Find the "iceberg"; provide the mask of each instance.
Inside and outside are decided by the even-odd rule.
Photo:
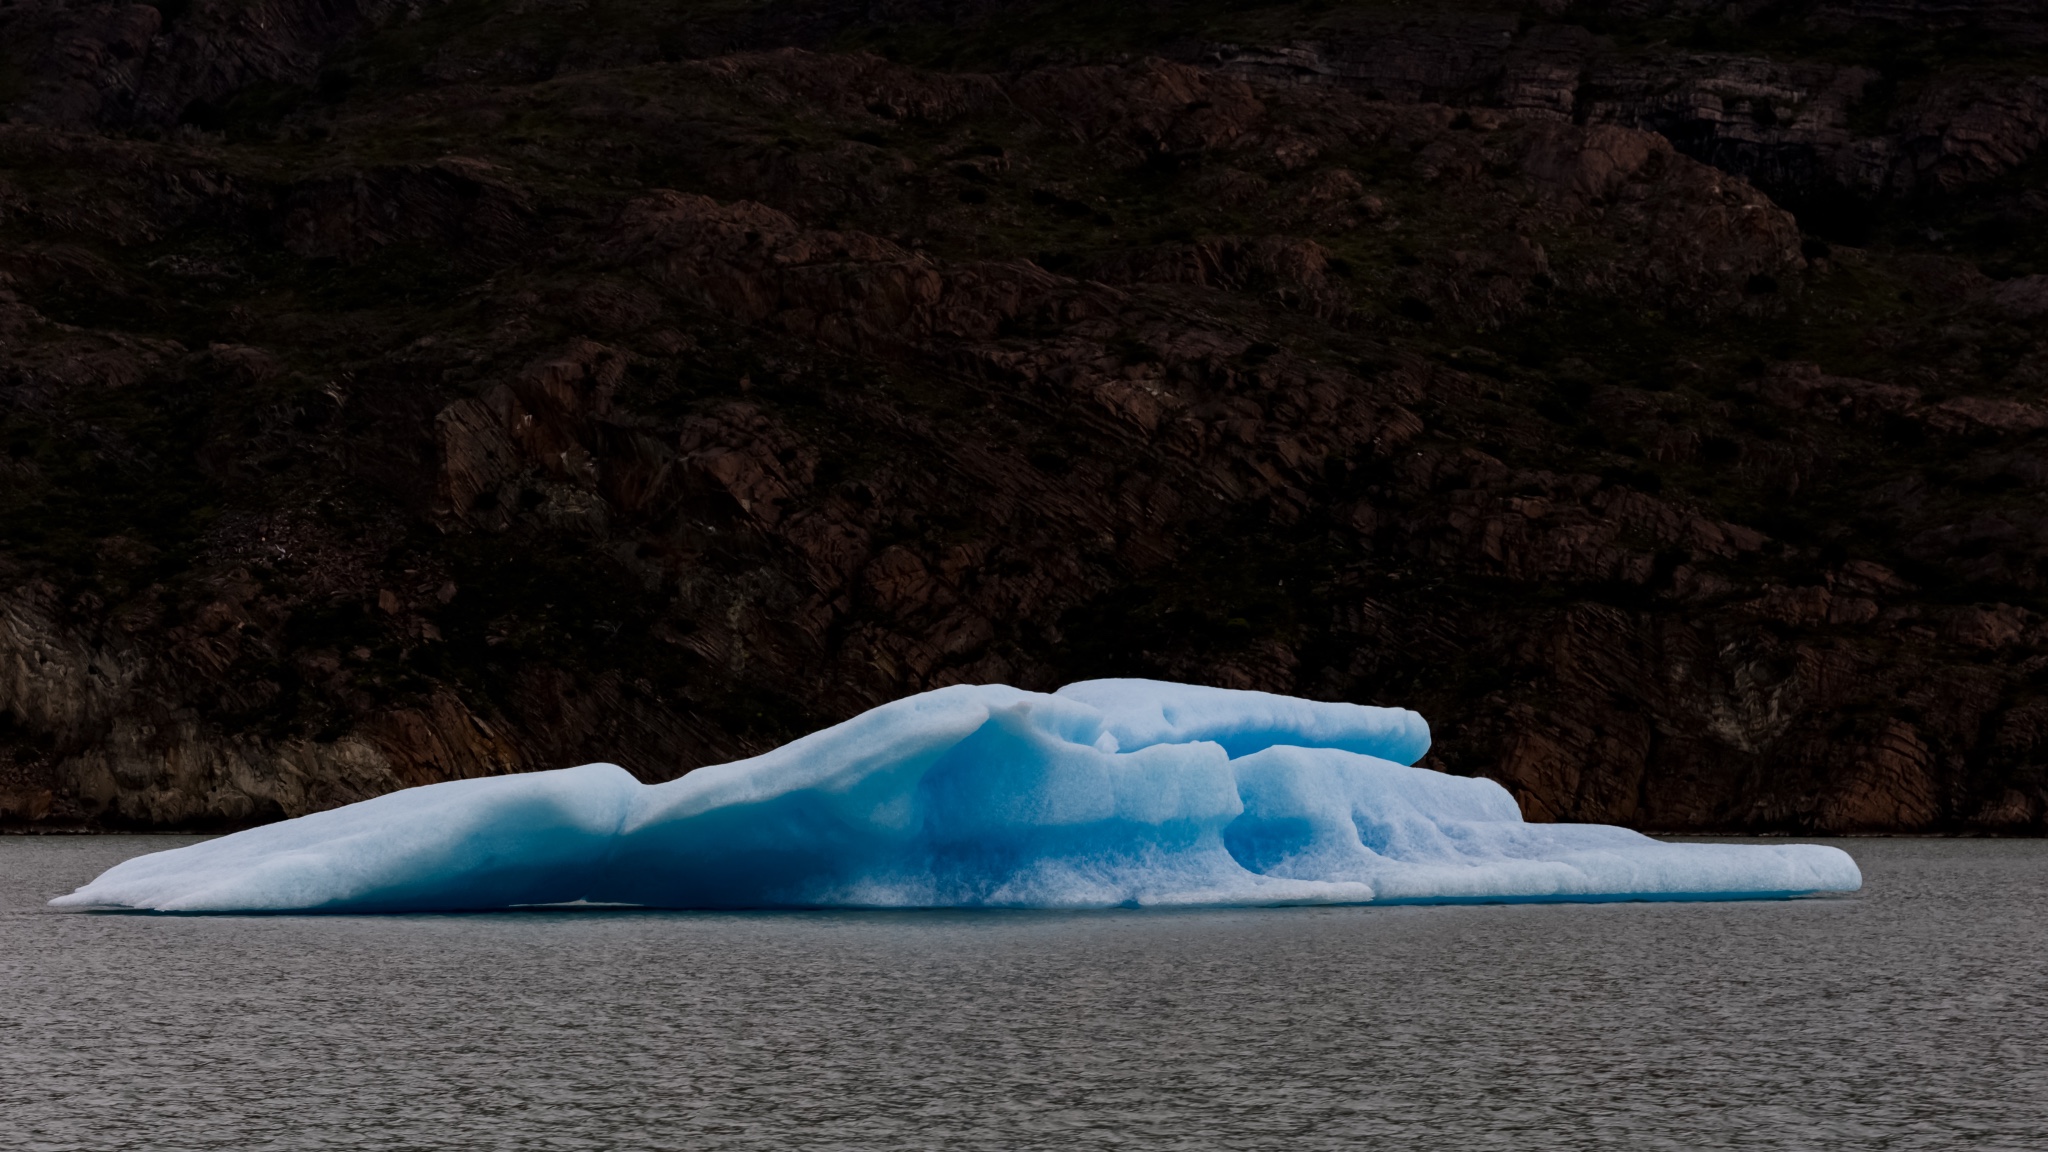
[[[999,685],[954,686],[895,701],[751,759],[697,770],[671,782],[647,786],[613,764],[433,784],[123,862],[52,905],[182,912],[415,912],[593,904],[688,909],[979,907],[1046,908],[1372,903],[1773,898],[1860,888],[1861,876],[1850,856],[1829,846],[1667,844],[1616,826],[1528,823],[1500,784],[1410,766],[1429,749],[1429,727],[1415,712],[1142,680],[1097,680],[1042,694]]]

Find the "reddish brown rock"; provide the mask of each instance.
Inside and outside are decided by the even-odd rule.
[[[1942,254],[1829,251],[1734,169],[1810,144],[1821,167],[1873,145],[1835,140],[1847,79],[1708,53],[1667,93],[1617,92],[1610,110],[1581,86],[1622,66],[1584,29],[1428,17],[1327,85],[1152,59],[945,73],[855,54],[747,50],[670,63],[590,41],[549,61],[477,27],[441,43],[414,86],[147,137],[0,124],[0,392],[9,537],[0,548],[0,820],[103,827],[237,824],[307,811],[422,782],[611,758],[650,781],[750,753],[901,694],[954,683],[1134,674],[1418,707],[1438,730],[1431,766],[1501,779],[1534,816],[1677,830],[2030,832],[2043,820],[2042,448],[2043,372],[2024,276]],[[2010,140],[1972,128],[1913,180],[1974,188]],[[1975,89],[1929,132],[1953,140],[1992,97]],[[1671,126],[1711,121],[1725,156]]]

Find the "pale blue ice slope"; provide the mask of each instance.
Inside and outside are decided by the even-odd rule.
[[[1428,726],[1413,712],[1138,680],[1075,683],[1050,696],[997,685],[948,687],[886,705],[753,759],[698,770],[672,782],[647,787],[613,764],[431,785],[125,862],[54,905],[179,911],[388,911],[490,909],[579,902],[682,908],[1205,905],[1398,901],[1675,899],[1783,896],[1860,887],[1860,871],[1845,853],[1823,846],[1673,846],[1609,825],[1527,824],[1499,784],[1408,767],[1428,749]]]

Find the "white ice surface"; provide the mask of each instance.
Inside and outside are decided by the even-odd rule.
[[[1395,901],[1671,899],[1779,896],[1859,888],[1862,877],[1847,854],[1822,845],[1668,845],[1615,826],[1524,823],[1511,796],[1496,783],[1406,767],[1428,750],[1428,726],[1413,712],[1147,681],[1115,680],[1073,684],[1050,696],[997,685],[952,687],[893,702],[749,760],[702,769],[651,787],[611,764],[430,785],[124,862],[54,905],[179,911],[391,911],[489,909],[578,902],[683,908],[1205,905]]]

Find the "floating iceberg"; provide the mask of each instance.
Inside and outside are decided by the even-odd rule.
[[[752,759],[708,768],[650,787],[612,764],[430,785],[124,862],[53,905],[190,912],[491,910],[583,902],[672,908],[1197,906],[1320,903],[1758,898],[1858,889],[1861,873],[1846,853],[1824,846],[1669,845],[1615,826],[1527,823],[1500,784],[1410,767],[1429,747],[1428,725],[1413,712],[1138,680],[1075,683],[1049,696],[998,685],[949,687],[891,703]]]

